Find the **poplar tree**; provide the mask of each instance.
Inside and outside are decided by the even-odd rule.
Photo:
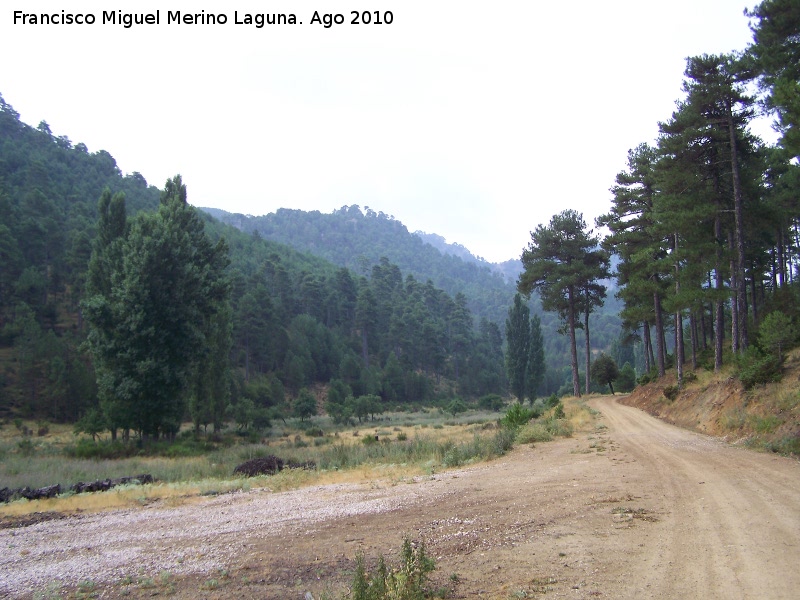
[[[188,396],[196,389],[193,379],[209,370],[216,373],[215,380],[224,380],[227,372],[228,306],[229,287],[224,272],[228,264],[227,247],[223,239],[213,245],[205,234],[203,221],[186,201],[186,190],[180,175],[166,182],[158,212],[138,215],[122,235],[111,236],[112,242],[104,247],[102,235],[91,261],[109,265],[108,273],[98,278],[100,286],[90,285],[90,295],[84,304],[90,328],[88,343],[98,365],[98,387],[112,426],[135,431],[144,439],[174,436],[186,412]],[[119,219],[108,219],[101,210],[100,228],[119,233]],[[113,254],[109,249],[119,249],[119,259],[103,262],[103,255]]]
[[[538,315],[532,315],[530,322],[530,335],[529,352],[526,371],[526,389],[529,400],[532,404],[536,398],[536,393],[544,378],[546,370],[546,365],[544,347],[544,342],[541,327],[541,321]]]
[[[514,296],[514,304],[509,309],[506,324],[506,338],[507,342],[506,361],[506,371],[511,392],[520,402],[524,401],[526,394],[527,367],[529,362],[531,337],[529,323],[530,310],[519,293]]]

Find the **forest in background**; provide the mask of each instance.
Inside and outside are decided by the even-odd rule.
[[[355,272],[253,234],[242,233],[188,207],[213,244],[224,237],[229,263],[224,272],[229,290],[229,369],[226,391],[222,394],[224,417],[247,426],[308,409],[308,390],[316,384],[333,385],[344,397],[365,397],[392,405],[506,393],[501,330],[497,324],[472,316],[464,294],[449,295],[428,281],[419,281],[383,257]],[[124,177],[107,151],[90,153],[85,146],[53,135],[44,121],[35,128],[20,122],[18,113],[4,101],[0,105],[0,360],[0,410],[5,415],[73,422],[99,407],[96,366],[85,340],[89,329],[84,318],[91,259],[103,237],[98,201],[108,212],[112,194],[124,198],[123,221],[133,223],[161,210],[163,192],[148,184],[138,172]],[[304,408],[293,405],[301,397],[307,402]],[[182,400],[187,409],[192,406],[192,396]]]

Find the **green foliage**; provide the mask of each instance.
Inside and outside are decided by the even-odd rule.
[[[601,385],[608,385],[613,396],[613,382],[620,377],[620,372],[614,359],[605,353],[601,353],[592,364],[590,370],[592,379]]]
[[[313,426],[309,427],[305,430],[305,434],[310,437],[319,438],[324,436],[324,431],[319,427]]]
[[[620,372],[619,377],[616,379],[618,392],[626,393],[631,392],[637,386],[636,377],[634,368],[629,362],[625,362]]]
[[[607,275],[608,258],[604,251],[598,249],[599,239],[588,232],[582,215],[573,210],[566,210],[553,216],[548,226],[540,225],[531,233],[531,241],[522,254],[524,270],[518,281],[518,290],[529,297],[534,290],[540,294],[543,310],[557,313],[565,324],[569,337],[573,390],[574,396],[580,396],[576,339],[575,332],[579,325],[579,315],[584,311],[587,319],[593,307],[601,304],[606,292],[597,282]]]
[[[664,397],[672,403],[678,396],[681,390],[680,386],[676,385],[665,386],[663,393]]]
[[[464,401],[459,398],[454,398],[448,403],[446,408],[446,412],[450,414],[454,417],[458,414],[465,412],[469,409],[468,408]]]
[[[563,404],[560,400],[558,403],[556,403],[553,409],[552,416],[555,419],[565,419],[565,414]]]
[[[522,444],[530,444],[550,441],[553,439],[553,435],[544,423],[535,422],[533,423],[529,423],[520,429],[516,437],[516,442]]]
[[[92,408],[75,424],[74,431],[75,434],[85,433],[91,436],[93,441],[96,441],[100,434],[107,430],[109,425],[107,420],[99,408]]]
[[[529,319],[530,311],[519,293],[514,296],[514,302],[508,313],[506,321],[506,334],[507,346],[506,357],[506,370],[511,391],[520,403],[525,400],[527,367],[530,355],[530,336]]]
[[[765,0],[744,13],[752,19],[753,43],[748,49],[748,58],[752,59],[750,67],[754,69],[761,88],[766,94],[765,105],[778,116],[777,125],[783,136],[780,142],[791,156],[800,156],[800,107],[797,100],[800,95],[800,70],[797,66],[800,62],[800,53],[797,42],[797,32],[800,28],[800,13],[794,0]]]
[[[303,388],[292,404],[293,414],[301,419],[301,422],[308,418],[317,414],[317,406],[316,399],[307,388]]]
[[[392,569],[387,568],[384,558],[380,556],[375,573],[368,574],[364,555],[360,551],[356,556],[356,567],[351,586],[350,599],[355,600],[422,600],[430,596],[426,587],[430,573],[435,570],[435,561],[427,555],[424,540],[415,545],[406,537],[401,551],[399,565]]]
[[[781,377],[781,365],[777,356],[768,354],[766,355],[757,348],[749,347],[746,352],[738,356],[736,360],[737,375],[746,389],[750,389],[757,385],[780,381]]]
[[[529,422],[534,416],[532,410],[523,406],[519,401],[511,405],[504,416],[501,420],[501,425],[504,427],[515,430]]]
[[[541,318],[537,315],[532,315],[530,323],[530,338],[529,353],[526,371],[526,387],[527,395],[531,403],[534,401],[538,390],[543,382],[547,368],[545,358],[544,341],[541,326]]]
[[[783,350],[789,347],[796,342],[797,336],[797,332],[791,320],[787,315],[780,311],[773,311],[764,318],[760,326],[758,336],[759,345],[764,350],[775,356],[780,365],[783,361]]]
[[[498,411],[502,409],[505,403],[505,402],[501,396],[497,394],[490,394],[480,397],[477,404],[481,409],[493,411]]]
[[[101,208],[108,203],[108,214],[101,211],[100,232],[91,263],[104,266],[89,278],[88,297],[83,306],[90,329],[87,341],[95,361],[102,408],[113,432],[118,429],[133,430],[145,437],[172,436],[178,430],[186,408],[186,390],[204,388],[193,383],[209,369],[218,372],[217,380],[227,372],[226,343],[215,352],[206,352],[216,345],[211,323],[226,329],[226,324],[218,322],[227,301],[228,285],[223,272],[228,263],[226,246],[222,240],[214,246],[204,233],[204,225],[193,208],[186,203],[186,190],[179,175],[168,181],[157,213],[139,215],[128,227],[124,224],[124,204],[120,211],[119,223],[111,217],[111,205],[105,193],[100,202]]]
[[[571,437],[573,432],[572,426],[567,419],[555,417],[544,420],[544,423],[547,431],[554,437]]]

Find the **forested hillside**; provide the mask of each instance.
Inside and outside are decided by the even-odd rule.
[[[354,206],[345,206],[329,214],[284,208],[263,216],[249,216],[229,213],[216,209],[203,209],[218,219],[248,233],[256,232],[263,238],[286,244],[300,251],[315,254],[360,275],[367,275],[372,265],[385,258],[422,282],[430,280],[451,295],[463,293],[468,300],[470,310],[479,318],[484,317],[499,324],[503,322],[514,294],[514,282],[509,282],[491,269],[489,264],[476,260],[464,260],[463,255],[447,254],[435,248],[418,235],[411,234],[401,222],[386,214]]]
[[[308,390],[319,383],[333,390],[328,407],[342,415],[380,412],[385,406],[505,393],[502,326],[471,314],[464,294],[449,294],[428,281],[420,281],[385,258],[362,260],[354,271],[254,234],[242,232],[198,212],[189,205],[190,189],[177,177],[160,192],[137,174],[122,176],[111,155],[53,136],[44,122],[37,129],[22,123],[11,105],[0,104],[0,234],[0,414],[64,421],[82,419],[86,430],[117,428],[151,436],[171,435],[176,421],[190,416],[198,426],[234,421],[244,428],[261,426],[271,418],[316,411],[318,402]],[[190,263],[220,245],[214,264],[226,264],[218,283],[193,276]],[[150,421],[132,408],[163,396]],[[165,338],[183,339],[185,347],[158,344]],[[130,374],[151,372],[146,385]],[[196,289],[207,300],[191,307]]]
[[[96,231],[97,201],[106,186],[125,192],[131,212],[154,209],[158,202],[158,191],[136,172],[123,177],[112,156],[103,150],[90,152],[83,143],[73,144],[66,136],[54,137],[44,121],[35,128],[20,122],[18,113],[0,97],[0,413],[8,414],[11,407],[24,407],[27,412],[74,420],[94,397],[94,377],[91,366],[79,348],[84,336],[79,305],[84,293],[87,267]]]

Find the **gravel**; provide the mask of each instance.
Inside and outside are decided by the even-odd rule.
[[[418,485],[399,485],[380,489],[357,484],[335,484],[277,493],[264,489],[228,494],[173,507],[158,503],[147,507],[77,515],[70,518],[44,521],[21,528],[0,530],[0,597],[18,597],[60,585],[73,586],[85,581],[97,584],[154,578],[164,571],[172,574],[213,573],[226,568],[231,557],[246,550],[249,540],[268,534],[290,535],[313,530],[320,522],[366,514],[392,511],[417,502],[420,496]],[[456,476],[455,471],[446,474],[416,479],[433,483]],[[437,492],[426,485],[425,497],[429,499],[444,494],[444,488]]]

